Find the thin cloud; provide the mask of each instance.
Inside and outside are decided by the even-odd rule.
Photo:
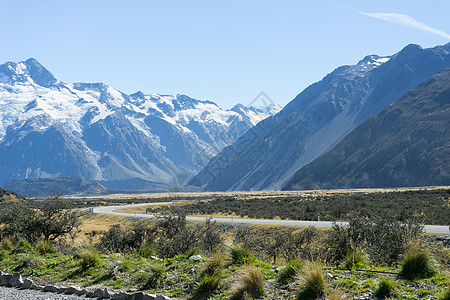
[[[397,24],[427,32],[443,37],[450,40],[450,34],[440,30],[436,29],[416,20],[412,17],[404,14],[392,13],[373,13],[359,12],[363,15],[378,19]]]

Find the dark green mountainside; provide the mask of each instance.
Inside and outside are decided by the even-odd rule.
[[[379,113],[364,122],[327,152],[299,170],[284,186],[283,190],[298,189],[372,187],[429,186],[450,185],[450,69],[438,74],[405,95]]]
[[[91,195],[104,193],[108,190],[96,181],[86,181],[76,177],[58,177],[54,178],[38,178],[15,180],[6,183],[3,187],[14,192],[27,197],[45,197],[53,195],[57,193],[68,194],[74,194]]]

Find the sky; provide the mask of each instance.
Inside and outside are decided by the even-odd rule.
[[[34,57],[63,82],[102,82],[128,94],[136,92],[168,94],[184,94],[200,100],[210,100],[227,109],[238,103],[247,105],[263,91],[274,102],[284,106],[305,88],[341,65],[355,64],[366,55],[375,54],[382,56],[395,54],[408,44],[414,43],[426,48],[450,43],[450,0],[398,0],[358,1],[354,0],[276,1],[210,0],[206,1],[98,0],[40,0],[0,0],[0,11],[2,27],[0,50],[0,64],[9,61],[21,61]]]

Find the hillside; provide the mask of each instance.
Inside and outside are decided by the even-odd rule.
[[[283,189],[344,188],[351,187],[388,187],[411,186],[427,186],[450,185],[450,69],[438,74],[401,98],[378,114],[363,123],[328,152],[315,160],[298,171]]]
[[[197,186],[201,186],[210,191],[249,190],[278,190],[301,168],[322,154],[368,118],[379,112],[388,105],[438,72],[450,67],[450,43],[442,46],[424,49],[417,45],[409,45],[395,55],[384,57],[369,55],[355,65],[339,67],[320,81],[309,86],[277,114],[264,120],[250,130],[234,143],[211,160],[208,164],[190,183]]]

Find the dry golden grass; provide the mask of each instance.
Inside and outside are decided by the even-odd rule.
[[[105,231],[109,229],[111,225],[118,224],[124,225],[126,226],[129,222],[128,217],[104,214],[87,214],[83,216],[81,221],[82,223],[79,229],[81,230],[74,241],[80,242],[87,239],[88,234],[92,233],[92,231]]]
[[[176,192],[154,193],[130,194],[113,194],[101,196],[85,196],[81,197],[76,195],[72,196],[64,196],[65,198],[93,200],[106,201],[114,199],[115,200],[150,199],[165,199],[170,200],[188,198],[198,198],[207,199],[215,197],[221,197],[232,196],[238,199],[258,198],[263,197],[265,198],[272,197],[312,196],[334,194],[351,193],[362,193],[385,192],[395,192],[408,191],[423,190],[448,189],[450,186],[433,186],[429,187],[412,187],[390,188],[372,188],[350,189],[315,190],[291,191],[266,191],[232,192]]]

